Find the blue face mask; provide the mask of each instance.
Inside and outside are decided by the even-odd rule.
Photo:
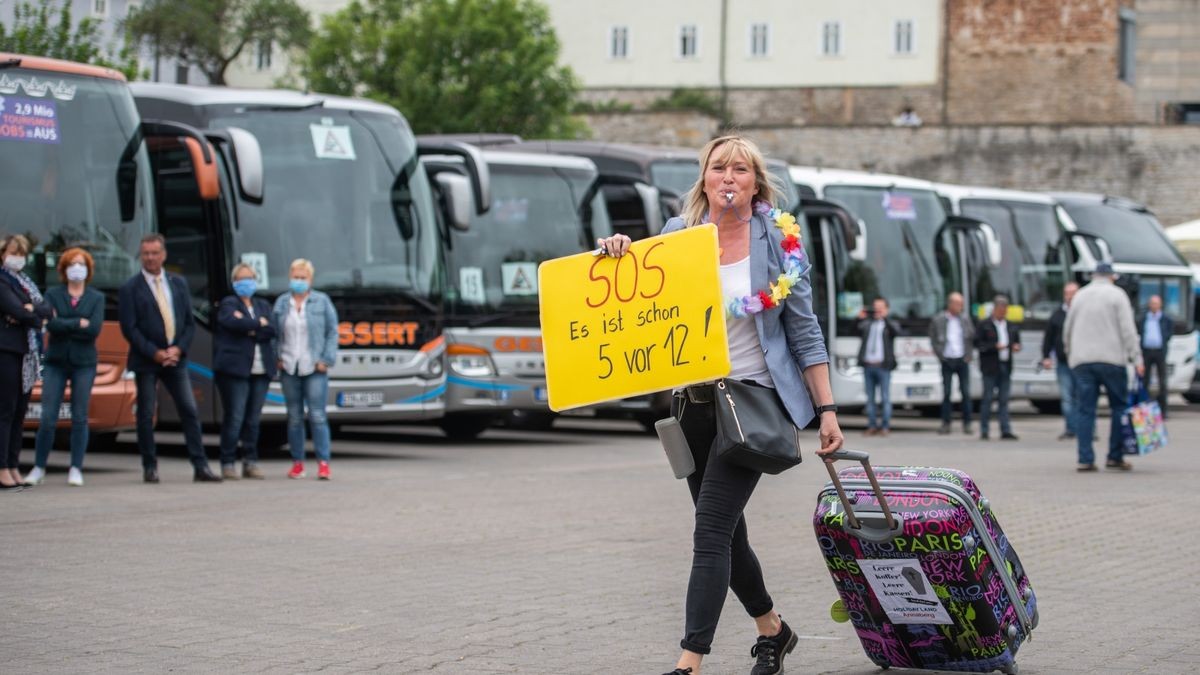
[[[306,293],[309,289],[309,282],[302,279],[290,279],[289,287],[292,293],[299,295]]]
[[[245,298],[253,296],[257,289],[257,285],[256,280],[252,278],[242,279],[233,282],[233,289],[236,295],[240,297]]]

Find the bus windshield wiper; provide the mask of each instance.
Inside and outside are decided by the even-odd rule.
[[[302,105],[251,105],[239,106],[238,110],[241,112],[252,111],[258,112],[262,111],[273,112],[298,112],[323,107],[325,102],[323,98],[316,101]]]

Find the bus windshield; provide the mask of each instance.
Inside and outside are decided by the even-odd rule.
[[[537,267],[545,260],[579,253],[594,247],[594,238],[609,236],[612,230],[602,192],[592,190],[596,177],[595,171],[510,164],[490,164],[492,205],[488,212],[474,217],[468,231],[452,230],[448,266],[448,309],[452,315],[506,313],[536,314],[538,310]],[[590,199],[585,209],[584,198]]]
[[[1111,247],[1114,262],[1121,263],[1179,266],[1187,266],[1187,262],[1182,258],[1163,233],[1157,221],[1152,215],[1097,201],[1084,203],[1068,201],[1062,205],[1082,232],[1102,237]]]
[[[656,161],[650,165],[650,181],[658,189],[670,191],[682,198],[694,186],[698,178],[698,162],[683,160]],[[777,191],[776,204],[780,209],[791,210],[796,208],[800,197],[799,191],[789,177],[787,165],[775,160],[768,163],[767,169],[770,173]]]
[[[962,214],[982,221],[992,226],[996,233],[1004,253],[999,266],[992,268],[983,265],[973,279],[972,304],[989,303],[996,294],[1006,294],[1013,306],[1023,307],[1025,321],[1047,321],[1061,303],[1061,291],[1066,279],[1067,270],[1059,248],[1061,235],[1054,207],[1050,204],[994,199],[964,199],[959,203]]]
[[[414,141],[400,117],[374,112],[326,108],[278,109],[236,109],[210,120],[210,127],[239,127],[255,135],[262,149],[265,183],[264,204],[238,203],[238,225],[232,234],[234,259],[249,262],[266,273],[259,290],[278,292],[287,288],[290,261],[299,258],[309,258],[315,267],[314,288],[326,291],[372,292],[404,291],[412,296],[425,297],[440,295],[440,248],[431,189],[416,154]]]
[[[116,80],[13,68],[0,70],[0,193],[0,232],[25,234],[35,249],[28,271],[40,286],[60,284],[55,267],[60,252],[75,245],[87,249],[95,259],[94,287],[113,292],[139,268],[135,256],[141,236],[155,229],[152,178],[146,150],[139,129],[139,116],[126,84]]]
[[[1121,275],[1117,283],[1128,291],[1132,285],[1136,290],[1135,311],[1145,311],[1151,296],[1158,295],[1163,300],[1163,312],[1172,317],[1175,324],[1175,331],[1181,335],[1192,331],[1194,318],[1191,313],[1192,307],[1192,277],[1145,275]],[[1128,276],[1133,276],[1132,284],[1128,283]]]
[[[848,266],[838,289],[838,318],[846,321],[855,318],[862,307],[876,297],[883,296],[889,301],[892,316],[903,322],[923,322],[932,318],[943,305],[947,293],[957,287],[951,234],[942,227],[947,215],[935,192],[922,189],[892,189],[862,186],[827,186],[824,192],[826,198],[840,203],[865,223],[867,235],[867,261]]]

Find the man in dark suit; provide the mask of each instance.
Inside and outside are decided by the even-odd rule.
[[[201,427],[187,369],[187,355],[195,330],[186,281],[182,277],[163,271],[166,256],[165,241],[161,235],[151,234],[142,238],[139,253],[143,269],[123,284],[119,291],[119,317],[122,333],[129,343],[128,368],[135,373],[137,396],[136,420],[138,445],[142,456],[144,483],[158,483],[154,422],[157,384],[160,380],[172,398],[179,413],[196,482],[220,482],[221,478],[211,471],[202,445]]]
[[[993,301],[993,310],[991,316],[980,323],[976,332],[976,345],[979,352],[983,389],[981,412],[981,440],[988,440],[992,399],[996,398],[1001,438],[1007,440],[1017,440],[1017,436],[1012,432],[1009,415],[1009,404],[1011,385],[1013,356],[1021,349],[1019,327],[1007,321],[1008,299],[1005,295],[996,295]]]
[[[890,385],[891,373],[896,367],[894,348],[894,338],[904,332],[894,319],[888,318],[889,302],[883,297],[873,300],[872,316],[868,317],[864,311],[858,325],[861,342],[857,361],[863,368],[867,402],[866,409],[868,420],[867,436],[877,435],[888,436],[892,409],[890,398]],[[876,389],[879,389],[879,405],[881,414],[877,423]]]
[[[1161,296],[1153,295],[1148,302],[1147,311],[1140,316],[1136,323],[1138,330],[1146,374],[1144,382],[1149,389],[1151,371],[1153,372],[1158,385],[1157,397],[1164,419],[1167,417],[1167,375],[1168,371],[1166,357],[1168,343],[1174,327],[1172,318],[1162,311],[1163,303]]]
[[[1063,303],[1053,313],[1043,336],[1042,353],[1042,367],[1046,370],[1054,369],[1059,389],[1062,414],[1065,426],[1064,431],[1059,435],[1058,440],[1075,439],[1076,385],[1074,375],[1069,365],[1063,341],[1063,329],[1070,304],[1080,285],[1074,282],[1068,282],[1063,289]]]

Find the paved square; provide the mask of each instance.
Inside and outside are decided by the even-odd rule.
[[[66,487],[65,452],[54,453],[47,485],[0,497],[6,594],[0,608],[4,673],[236,672],[537,673],[662,674],[676,658],[691,548],[690,503],[685,485],[673,479],[655,439],[631,424],[567,420],[550,433],[489,432],[474,444],[451,444],[430,428],[356,431],[334,441],[333,482],[287,481],[284,455],[269,456],[266,481],[195,485],[179,448],[161,462],[162,485],[143,485],[135,449],[89,456],[84,489]],[[1178,405],[1170,421],[1172,446],[1137,463],[1131,474],[1075,474],[1073,445],[1056,441],[1058,418],[1019,414],[1014,421],[1020,442],[984,442],[961,435],[936,436],[936,421],[904,416],[890,438],[862,438],[863,418],[845,417],[850,447],[870,450],[877,464],[958,466],[977,478],[1031,574],[1039,600],[1041,626],[1018,655],[1022,673],[1187,673],[1200,671],[1200,575],[1196,574],[1200,410]],[[827,615],[835,594],[809,525],[816,494],[827,478],[817,461],[762,482],[748,510],[750,533],[779,609],[804,638],[787,663],[789,673],[874,673],[847,624],[834,624]],[[754,629],[731,596],[705,674],[747,673]]]

